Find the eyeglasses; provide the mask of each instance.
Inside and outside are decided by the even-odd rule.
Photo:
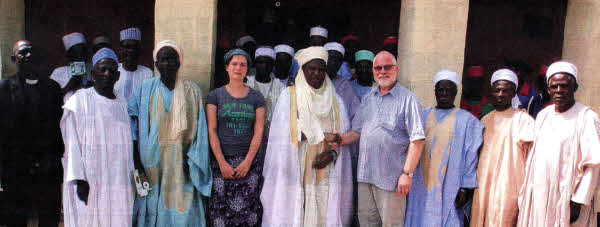
[[[382,71],[380,70],[384,69],[387,70],[385,71],[390,70],[395,66],[397,65],[385,65],[383,66],[375,66],[373,67],[373,71]]]

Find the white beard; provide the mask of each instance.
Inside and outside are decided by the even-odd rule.
[[[392,86],[395,82],[394,80],[380,81],[382,80],[376,80],[376,83],[381,87],[388,87]]]

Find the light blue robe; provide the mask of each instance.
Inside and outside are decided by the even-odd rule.
[[[458,108],[456,114],[454,130],[451,141],[446,145],[443,146],[447,149],[450,145],[450,152],[445,152],[439,164],[440,166],[437,176],[436,184],[433,184],[428,193],[423,176],[423,171],[420,163],[415,171],[410,192],[408,196],[405,226],[417,227],[424,226],[463,226],[465,216],[470,218],[470,203],[459,209],[455,209],[455,199],[460,188],[477,188],[477,182],[476,171],[478,160],[478,150],[483,140],[483,125],[474,117],[468,112]],[[452,113],[453,109],[446,110],[429,107],[423,111],[423,116],[425,128],[430,127],[427,123],[427,118],[430,111],[435,110],[435,121],[440,124],[446,117]],[[431,150],[424,150],[420,157],[422,158],[431,154],[434,147],[432,144]],[[446,168],[445,175],[443,173],[444,166]],[[439,142],[434,138],[433,143]]]
[[[212,177],[209,162],[209,152],[206,119],[201,99],[202,95],[200,90],[194,83],[187,81],[180,82],[185,83],[189,93],[195,96],[199,106],[197,113],[197,128],[196,137],[187,150],[183,149],[183,163],[175,164],[185,169],[181,172],[189,175],[189,182],[184,183],[183,188],[190,197],[184,201],[187,207],[178,211],[174,206],[171,210],[165,205],[166,195],[169,191],[164,193],[163,189],[172,185],[161,185],[162,178],[157,182],[151,182],[151,190],[147,196],[142,198],[137,197],[134,206],[134,224],[138,226],[166,226],[170,227],[179,226],[206,226],[203,198],[211,195]],[[179,146],[175,144],[159,144],[159,126],[164,123],[155,118],[153,120],[148,108],[156,105],[159,94],[161,96],[167,113],[171,111],[174,91],[169,91],[158,76],[146,80],[136,89],[130,98],[128,109],[130,116],[137,116],[137,122],[132,119],[132,129],[133,139],[139,141],[141,163],[148,174],[148,169],[160,167],[163,157],[176,156],[175,152],[162,154],[164,150],[173,151],[170,147]],[[161,168],[160,175],[162,176],[165,170]],[[155,103],[150,103],[151,99]]]

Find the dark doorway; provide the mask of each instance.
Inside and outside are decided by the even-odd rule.
[[[126,1],[114,0],[92,1],[64,0],[25,0],[25,37],[36,45],[42,57],[39,70],[41,74],[49,76],[53,69],[67,64],[64,47],[62,41],[62,36],[71,32],[80,32],[85,35],[89,44],[96,35],[105,34],[111,37],[113,48],[118,49],[119,45],[119,30],[134,26],[142,29],[142,44],[143,52],[139,63],[152,68],[152,53],[154,41],[154,0],[136,0]]]
[[[233,44],[239,37],[249,34],[255,37],[259,45],[276,45],[282,43],[288,43],[297,49],[305,47],[308,40],[309,31],[312,26],[321,25],[329,30],[329,41],[335,41],[339,42],[341,38],[352,33],[360,39],[361,48],[374,51],[380,49],[384,39],[389,36],[398,36],[398,32],[401,1],[379,0],[345,0],[325,1],[313,0],[297,1],[275,0],[251,0],[247,1],[219,0],[218,5],[217,34],[218,40],[229,41]]]
[[[340,42],[344,36],[351,34],[359,38],[359,49],[366,49],[375,52],[381,50],[384,39],[390,36],[398,37],[401,1],[381,0],[335,0],[331,1],[313,0],[296,1],[280,0],[250,0],[246,1],[226,0],[219,0],[217,12],[217,46],[215,66],[217,79],[223,76],[224,70],[222,58],[226,49],[235,48],[235,41],[245,35],[252,35],[256,40],[258,45],[265,45],[274,46],[280,44],[289,44],[297,50],[307,47],[310,28],[317,25],[323,26],[328,29],[328,41]]]
[[[507,1],[495,0],[470,0],[465,53],[465,68],[475,64],[484,67],[484,75],[488,82],[494,70],[506,67],[506,62],[517,59],[526,62],[533,70],[531,77],[526,79],[532,87],[536,86],[535,78],[541,66],[547,66],[562,57],[563,38],[566,14],[567,0],[511,0]],[[489,88],[489,83],[485,82],[485,86]]]

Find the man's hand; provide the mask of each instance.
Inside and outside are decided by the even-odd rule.
[[[458,192],[455,201],[455,206],[457,209],[462,207],[472,198],[474,190],[473,189],[469,189],[461,188]]]
[[[312,166],[316,169],[322,169],[326,167],[326,166],[334,160],[334,156],[333,151],[326,151],[328,152],[323,152],[316,156]]]
[[[412,179],[405,174],[403,174],[399,177],[397,191],[398,196],[405,196],[409,193],[411,189]]]
[[[237,179],[244,179],[247,174],[251,165],[251,162],[246,160],[244,160],[233,170],[234,172],[233,177]]]
[[[323,134],[325,135],[324,141],[329,145],[331,149],[336,150],[338,150],[341,145],[342,141],[342,137],[339,132],[335,131],[332,133],[327,133]]]
[[[574,223],[579,218],[580,214],[580,212],[582,204],[571,201],[570,202],[570,223]]]
[[[218,163],[219,167],[219,168],[224,179],[234,179],[234,176],[235,172],[233,168],[225,161]]]
[[[84,205],[87,205],[89,193],[89,184],[85,181],[81,180],[77,180],[76,182],[77,184],[76,189],[78,198],[86,204]]]

